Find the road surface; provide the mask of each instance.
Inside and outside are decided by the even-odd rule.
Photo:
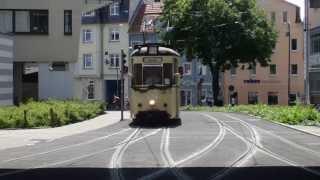
[[[182,123],[180,126],[160,127],[148,127],[130,126],[131,121],[124,121],[108,127],[48,142],[40,142],[35,145],[0,151],[0,180],[26,179],[39,180],[63,179],[74,180],[84,179],[88,180],[113,179],[117,180],[132,179],[162,179],[166,180],[173,179],[221,180],[219,179],[272,180],[278,179],[287,180],[320,180],[320,137],[315,136],[241,114],[223,113],[181,112]]]

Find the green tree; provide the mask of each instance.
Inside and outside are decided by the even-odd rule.
[[[164,40],[177,49],[184,52],[189,60],[197,57],[205,65],[209,67],[212,77],[212,88],[215,105],[218,101],[218,97],[220,89],[219,84],[219,77],[220,73],[233,67],[240,67],[249,69],[258,64],[262,66],[267,66],[271,60],[272,53],[277,41],[277,32],[273,24],[267,18],[263,10],[257,7],[256,0],[166,0],[162,17],[162,22],[168,22],[172,29],[163,34]]]

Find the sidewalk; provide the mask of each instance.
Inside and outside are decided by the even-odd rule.
[[[294,125],[289,125],[281,124],[283,125],[297,130],[308,133],[313,135],[318,136],[320,137],[320,127],[314,126],[310,126]]]
[[[85,121],[78,123],[56,128],[40,129],[29,129],[7,130],[0,130],[0,150],[17,147],[34,145],[39,142],[44,142],[53,141],[53,140],[68,136],[79,134],[112,125],[120,121],[120,111],[113,111],[95,118],[94,119]],[[129,112],[125,112],[124,116],[127,120],[130,117]]]

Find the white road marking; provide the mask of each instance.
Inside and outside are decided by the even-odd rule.
[[[0,164],[4,164],[10,162],[15,161],[32,157],[43,155],[59,151],[75,147],[86,145],[103,140],[107,139],[111,137],[125,132],[131,129],[129,128],[127,128],[115,133],[105,136],[97,138],[87,141],[80,143],[67,146],[65,146],[58,148],[43,152],[39,153],[32,154],[19,157],[6,160],[2,161]],[[30,144],[34,144],[36,143],[32,143]]]

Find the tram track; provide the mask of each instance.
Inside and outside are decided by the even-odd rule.
[[[96,138],[79,143],[74,144],[65,146],[63,146],[46,151],[41,152],[27,155],[22,156],[1,161],[0,164],[1,165],[15,161],[31,158],[44,155],[61,151],[73,148],[88,145],[97,142],[102,141],[117,135],[121,134],[130,130],[131,130],[131,128],[128,128],[112,133],[102,137]]]
[[[163,159],[170,159],[165,161],[168,161],[172,163],[166,166],[168,166],[169,167],[157,171],[148,175],[139,178],[139,180],[148,180],[157,178],[169,171],[176,169],[180,167],[184,164],[189,163],[196,160],[201,157],[205,154],[211,151],[217,147],[223,140],[225,138],[226,132],[222,125],[219,121],[215,120],[214,121],[218,124],[219,130],[219,132],[217,136],[208,145],[201,149],[197,151],[192,153],[188,156],[176,162],[174,162],[170,156],[170,152],[167,144],[166,146],[165,143],[161,143],[160,148],[164,150],[161,151],[165,153],[162,155]],[[186,175],[185,176],[182,170],[180,171],[179,169],[179,172],[172,172],[180,179],[185,179],[187,180],[191,178]],[[168,139],[165,141],[169,143],[169,138],[168,138],[170,134],[164,131],[162,138],[163,139]],[[164,154],[169,154],[169,157],[165,157],[168,156]],[[203,116],[207,116],[204,113]]]
[[[247,128],[250,133],[250,138],[245,137],[241,135],[237,132],[229,125],[220,120],[209,115],[205,115],[209,118],[220,121],[225,129],[243,141],[248,146],[254,146],[255,150],[263,153],[287,164],[301,169],[310,173],[317,176],[320,176],[320,172],[314,170],[310,168],[304,167],[295,162],[292,161],[276,153],[271,151],[270,149],[266,148],[256,139],[259,138],[259,137],[256,131],[251,126],[251,125],[244,121],[238,118],[234,118],[234,117],[227,115],[223,115],[231,119],[239,121],[241,125],[242,125]],[[249,157],[253,155],[248,149],[247,151],[239,156],[230,166],[223,169],[217,173],[213,176],[208,179],[213,180],[217,180],[221,179],[232,172],[234,169],[231,167],[239,167],[244,163],[240,161],[248,160],[251,158]]]
[[[0,178],[12,175],[23,173],[38,169],[54,167],[60,165],[70,163],[84,159],[101,154],[109,151],[116,150],[123,145],[128,143],[128,140],[124,140],[119,143],[117,143],[117,145],[106,148],[100,151],[98,151],[91,153],[79,156],[74,157],[70,159],[65,160],[51,163],[33,167],[25,169],[20,170],[16,170],[9,172],[0,174]],[[134,143],[142,140],[147,137],[157,134],[160,130],[161,129],[158,129],[140,137],[138,137],[131,139],[129,143]],[[134,131],[135,132],[137,129]]]

